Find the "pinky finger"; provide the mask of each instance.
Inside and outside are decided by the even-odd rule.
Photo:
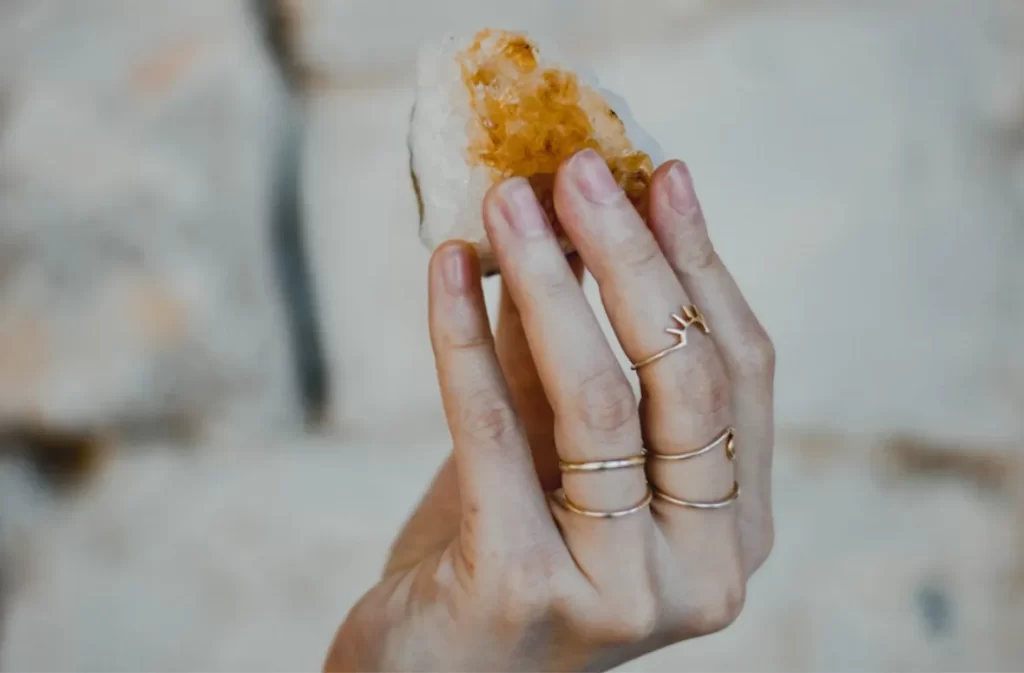
[[[773,389],[774,385],[774,349],[768,336],[712,244],[703,212],[696,195],[690,173],[684,163],[676,161],[659,168],[652,181],[650,226],[660,246],[687,293],[705,314],[712,328],[712,337],[722,358],[731,382],[737,434],[737,477],[743,488],[743,496],[739,503],[741,531],[749,572],[760,566],[772,545],[771,469],[774,433]]]

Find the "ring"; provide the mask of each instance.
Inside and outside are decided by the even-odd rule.
[[[705,510],[710,509],[720,509],[728,506],[738,499],[740,492],[739,483],[735,481],[732,490],[725,498],[715,501],[690,501],[676,498],[658,490],[653,491],[656,497],[669,503],[679,506],[688,508]]]
[[[657,361],[671,353],[687,346],[687,329],[695,324],[705,335],[710,334],[710,330],[703,315],[695,305],[682,307],[682,316],[672,313],[671,318],[681,327],[677,328],[667,328],[665,331],[680,338],[678,343],[630,365],[633,371]]]
[[[646,462],[646,455],[642,454],[623,458],[596,461],[576,462],[570,462],[559,460],[559,468],[563,473],[578,472],[596,472],[610,470],[643,466]]]
[[[663,454],[647,451],[651,458],[666,461],[676,461],[689,459],[702,455],[711,451],[724,442],[726,457],[731,461],[735,459],[736,452],[735,445],[735,429],[730,427],[724,430],[714,439],[708,444],[703,447],[687,452],[679,454]]]
[[[621,510],[603,511],[583,509],[571,502],[564,492],[564,490],[559,490],[554,498],[559,505],[572,513],[591,518],[605,519],[622,517],[636,512],[648,506],[651,502],[654,496],[654,491],[648,484],[645,496],[641,501],[634,506]]]

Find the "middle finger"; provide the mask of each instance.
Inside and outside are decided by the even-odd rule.
[[[555,442],[560,460],[572,463],[612,460],[638,455],[642,453],[642,439],[633,391],[619,367],[576,278],[528,182],[514,178],[501,184],[486,200],[486,225],[507,287],[520,312],[522,323],[542,385],[553,410]],[[565,494],[574,506],[591,511],[619,511],[645,500],[646,481],[642,468],[593,472],[566,473],[562,481]]]
[[[684,317],[683,308],[691,304],[685,291],[662,252],[655,238],[615,181],[603,159],[594,151],[585,151],[572,158],[558,174],[554,200],[562,226],[596,280],[613,329],[630,361],[638,362],[681,342],[683,336],[666,333],[667,328],[682,328],[673,322],[673,315]],[[643,394],[641,406],[644,438],[651,454],[680,455],[708,445],[732,423],[728,378],[713,343],[695,324],[685,329],[686,346],[638,369]],[[691,502],[721,501],[732,491],[734,480],[733,466],[722,447],[717,448],[687,461],[648,460],[648,468],[655,486],[670,497]],[[657,509],[671,514],[670,522],[706,524],[721,518],[664,501]],[[731,518],[733,507],[720,515]]]

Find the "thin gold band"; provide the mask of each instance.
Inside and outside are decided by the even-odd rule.
[[[695,326],[706,335],[710,333],[710,329],[704,316],[694,304],[680,308],[682,315],[672,314],[671,318],[680,326],[676,328],[666,328],[666,332],[675,336],[679,339],[677,343],[637,362],[631,364],[631,369],[635,371],[645,366],[653,363],[674,352],[687,346],[688,342],[687,330],[690,326]]]
[[[595,472],[636,467],[643,466],[646,462],[646,455],[642,454],[623,458],[593,461],[579,462],[570,462],[559,460],[559,467],[563,473],[580,472]]]
[[[740,487],[738,482],[734,481],[732,490],[725,498],[715,501],[691,501],[678,498],[669,495],[659,490],[654,490],[654,495],[659,499],[678,506],[694,509],[705,510],[725,508],[730,505],[740,497]]]
[[[705,454],[712,451],[724,442],[726,457],[731,461],[735,459],[736,452],[735,443],[735,428],[729,427],[724,430],[709,443],[703,447],[690,451],[678,454],[664,454],[648,451],[648,455],[651,459],[666,461],[679,461],[694,458]]]
[[[555,493],[554,498],[559,505],[565,509],[575,514],[591,518],[602,519],[619,518],[639,511],[648,506],[651,502],[654,496],[654,491],[648,484],[645,496],[640,502],[633,506],[625,509],[608,511],[588,510],[575,505],[565,494],[563,489]]]
[[[631,365],[631,369],[635,371],[645,366],[652,364],[657,361],[676,351],[686,347],[687,343],[686,341],[680,341],[680,342]]]

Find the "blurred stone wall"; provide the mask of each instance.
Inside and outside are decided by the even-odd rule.
[[[423,38],[490,25],[521,27],[555,39],[624,96],[668,152],[692,163],[718,244],[767,325],[780,350],[779,424],[838,427],[1004,442],[1024,435],[1024,361],[1015,339],[1024,322],[1020,285],[1022,124],[1020,6],[1011,0],[902,0],[898,2],[648,2],[643,12],[606,0],[502,4],[455,0],[387,5],[364,0],[234,0],[218,3],[81,2],[13,0],[4,4],[0,67],[3,131],[0,321],[0,420],[70,427],[235,417],[228,425],[273,427],[295,414],[295,378],[319,375],[328,417],[336,429],[386,431],[395,415],[435,419],[438,402],[425,326],[424,273],[427,256],[415,236],[415,203],[406,175],[405,139],[415,47]],[[284,239],[274,229],[282,164],[294,161],[299,237]],[[274,267],[274,255],[286,247],[310,258],[308,271]],[[276,52],[266,48],[259,8],[276,20]],[[293,79],[294,102],[277,75],[280,69]]]
[[[779,351],[778,408],[780,425],[914,433],[929,437],[1012,442],[1024,435],[1024,355],[1017,338],[1024,328],[1020,175],[1024,93],[1020,4],[1011,1],[902,0],[898,2],[659,2],[637,6],[609,1],[486,3],[452,0],[430,5],[292,0],[293,52],[309,76],[305,199],[329,358],[337,372],[334,411],[342,426],[355,421],[382,428],[393,413],[437,408],[421,293],[426,257],[414,237],[415,203],[407,184],[404,140],[415,46],[422,39],[487,24],[534,29],[553,36],[629,101],[636,116],[671,154],[691,162],[716,242],[769,329]],[[379,341],[382,332],[405,335],[400,353]],[[374,267],[359,260],[376,253],[391,263]]]
[[[777,548],[751,584],[748,613],[724,633],[651,655],[626,670],[1020,670],[1024,662],[1024,348],[1024,6],[1017,0],[645,0],[529,0],[518,3],[396,0],[147,0],[8,0],[0,4],[0,420],[37,419],[61,429],[183,417],[247,432],[291,426],[299,407],[295,389],[323,350],[326,416],[337,435],[226,444],[207,438],[188,456],[174,440],[115,455],[95,478],[66,500],[43,499],[21,475],[0,468],[0,545],[9,550],[7,613],[0,658],[3,670],[277,670],[318,667],[332,632],[353,601],[376,577],[390,539],[448,449],[426,330],[426,251],[420,246],[405,149],[415,45],[442,32],[497,25],[551,35],[628,100],[639,122],[693,169],[718,247],[769,330],[778,348]],[[280,180],[296,180],[298,233],[279,238]],[[281,247],[309,260],[307,273],[273,267]],[[257,17],[277,18],[270,33]]]
[[[9,0],[0,6],[0,377],[0,430],[25,427],[71,433],[258,433],[293,425],[297,411],[287,332],[270,239],[274,172],[285,127],[287,95],[262,43],[246,0],[140,3],[129,0]]]

